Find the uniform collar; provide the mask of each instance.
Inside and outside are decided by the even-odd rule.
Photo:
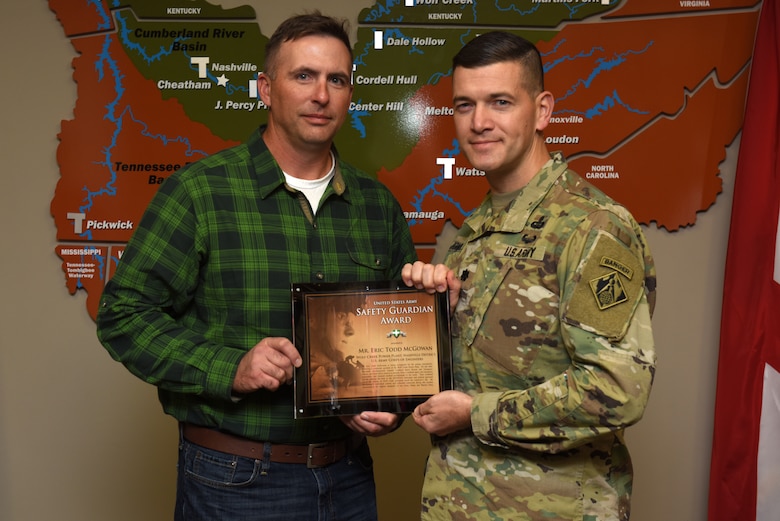
[[[518,193],[512,202],[498,213],[494,213],[490,199],[492,195],[488,194],[483,202],[467,221],[472,230],[480,235],[486,232],[497,232],[516,233],[522,231],[533,210],[537,207],[567,169],[567,165],[561,152],[554,152],[550,154],[550,159]]]

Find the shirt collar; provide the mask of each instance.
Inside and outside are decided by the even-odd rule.
[[[282,187],[288,190],[295,191],[286,185],[284,176],[281,169],[262,138],[266,125],[262,125],[252,133],[247,141],[247,145],[258,182],[260,197],[264,199],[276,190]],[[339,154],[333,144],[331,150],[335,158],[335,170],[331,185],[334,192],[348,200],[346,193],[347,185],[342,174]]]

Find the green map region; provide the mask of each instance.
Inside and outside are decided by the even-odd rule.
[[[421,259],[431,260],[444,225],[460,226],[489,190],[483,173],[469,165],[456,139],[452,120],[451,58],[469,39],[492,28],[515,32],[535,42],[543,55],[546,88],[556,96],[554,115],[545,133],[549,150],[562,150],[572,168],[627,207],[641,223],[673,231],[695,225],[697,216],[714,204],[722,186],[719,167],[741,129],[760,0],[638,0],[385,0],[353,13],[358,35],[354,44],[353,99],[347,121],[335,140],[339,151],[350,162],[376,176],[394,192],[404,211]],[[266,117],[266,108],[258,97],[256,78],[263,69],[263,50],[269,36],[259,31],[264,14],[250,5],[227,9],[205,1],[115,0],[48,0],[76,54],[73,64],[77,92],[72,119],[62,121],[57,158],[61,173],[50,208],[57,229],[56,246],[69,292],[86,291],[89,316],[96,317],[99,298],[142,214],[159,185],[181,166],[243,141]]]

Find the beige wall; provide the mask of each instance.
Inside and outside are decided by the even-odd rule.
[[[84,309],[84,295],[69,296],[55,251],[55,227],[48,210],[59,175],[55,157],[60,120],[71,118],[76,91],[69,62],[75,55],[45,0],[6,2],[0,22],[0,47],[3,51],[1,91],[2,95],[0,215],[5,253],[0,257],[2,292],[0,303],[0,519],[7,521],[125,521],[170,519],[173,505],[176,449],[175,423],[160,412],[154,389],[138,381],[108,357],[95,338],[94,325]],[[649,227],[647,233],[656,258],[660,283],[655,328],[660,359],[655,387],[645,419],[628,433],[636,471],[633,521],[693,521],[705,519],[722,279],[733,182],[733,153],[724,169],[724,191],[693,227],[672,234]],[[414,520],[428,439],[410,423],[399,432],[374,443],[382,521]],[[285,15],[322,2],[311,0],[286,0],[260,21],[263,32],[270,32]],[[345,0],[328,2],[327,13],[350,16],[370,1]],[[228,7],[241,4],[268,5],[262,0],[216,2]]]

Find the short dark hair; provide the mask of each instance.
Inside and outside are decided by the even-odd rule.
[[[503,31],[492,31],[480,35],[465,44],[452,60],[453,70],[458,67],[469,68],[475,68],[508,61],[515,61],[521,64],[527,74],[525,85],[530,94],[535,95],[544,91],[544,74],[541,55],[535,45],[528,40],[517,35]]]
[[[275,61],[282,43],[307,36],[330,36],[338,39],[343,42],[351,57],[352,51],[348,33],[348,23],[346,19],[338,19],[321,14],[317,9],[309,13],[292,16],[281,23],[271,37],[265,49],[265,60],[264,69],[270,76],[274,76]]]

